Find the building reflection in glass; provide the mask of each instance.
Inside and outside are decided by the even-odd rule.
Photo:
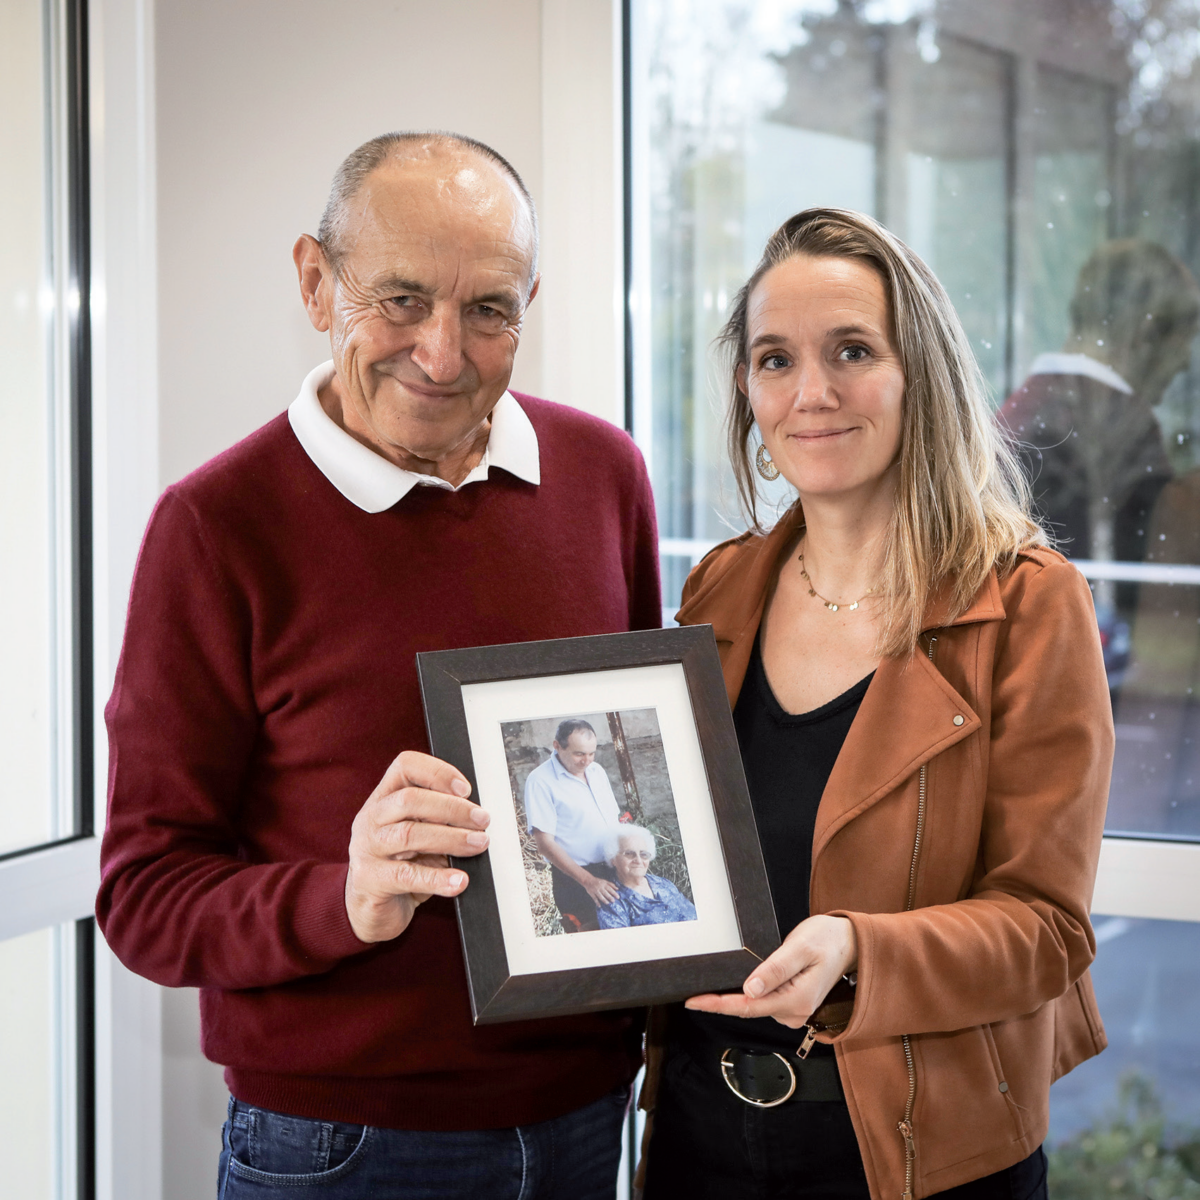
[[[865,210],[888,224],[930,263],[955,301],[1002,416],[1023,441],[1040,504],[1065,551],[1092,579],[1118,722],[1118,752],[1108,826],[1115,831],[1200,838],[1200,734],[1192,697],[1200,684],[1200,367],[1193,352],[1200,309],[1200,76],[1192,6],[1158,0],[1108,4],[1063,0],[783,0],[650,0],[634,7],[635,81],[635,432],[648,451],[664,538],[687,540],[663,559],[666,602],[673,601],[696,553],[743,526],[723,460],[720,396],[708,347],[773,227],[804,206],[833,205]]]

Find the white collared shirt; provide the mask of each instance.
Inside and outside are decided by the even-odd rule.
[[[1117,391],[1132,395],[1133,389],[1119,374],[1106,364],[1081,353],[1049,352],[1037,355],[1029,371],[1029,375],[1057,375],[1080,376],[1094,379]]]
[[[602,765],[594,761],[587,767],[582,777],[573,774],[564,767],[556,751],[530,773],[525,783],[524,800],[529,833],[536,829],[552,835],[577,864],[584,866],[603,861],[605,841],[619,828],[620,811],[607,773]]]
[[[415,485],[433,486],[454,492],[473,483],[487,479],[490,467],[501,468],[531,484],[540,484],[540,457],[536,432],[523,408],[507,390],[492,410],[490,435],[482,460],[457,487],[438,477],[404,470],[354,438],[327,415],[317,394],[334,376],[335,368],[331,359],[309,373],[288,410],[289,423],[302,447],[319,470],[343,496],[365,512],[378,513],[395,506]]]

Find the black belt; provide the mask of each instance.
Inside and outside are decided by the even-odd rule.
[[[717,1044],[692,1027],[676,1042],[679,1048],[707,1071],[716,1070],[730,1090],[744,1102],[758,1108],[771,1108],[790,1101],[811,1102],[845,1102],[835,1055],[829,1054],[800,1059],[794,1052],[764,1048],[753,1049]]]

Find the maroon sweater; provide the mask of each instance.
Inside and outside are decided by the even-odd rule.
[[[309,1117],[411,1129],[463,1129],[508,1126],[550,1118],[590,1102],[631,1076],[639,1054],[634,1017],[624,1012],[473,1028],[452,901],[433,897],[395,941],[367,947],[350,930],[343,899],[351,821],[399,750],[428,750],[414,656],[419,651],[657,627],[661,616],[654,513],[644,464],[628,437],[603,421],[545,401],[519,397],[538,434],[542,483],[533,486],[499,469],[457,492],[418,486],[389,511],[368,515],[342,496],[306,455],[282,415],[166,492],[151,518],[135,572],[124,645],[106,715],[110,738],[109,805],[97,915],[110,947],[127,966],[164,986],[200,986],[204,1053],[224,1065],[231,1092],[245,1102]]]

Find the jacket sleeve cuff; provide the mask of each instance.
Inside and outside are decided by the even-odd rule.
[[[855,930],[857,945],[857,981],[851,1018],[845,1029],[838,1034],[819,1037],[820,1041],[833,1043],[857,1036],[868,1016],[873,985],[872,962],[873,925],[868,914],[839,910],[834,910],[827,915],[849,919]]]

